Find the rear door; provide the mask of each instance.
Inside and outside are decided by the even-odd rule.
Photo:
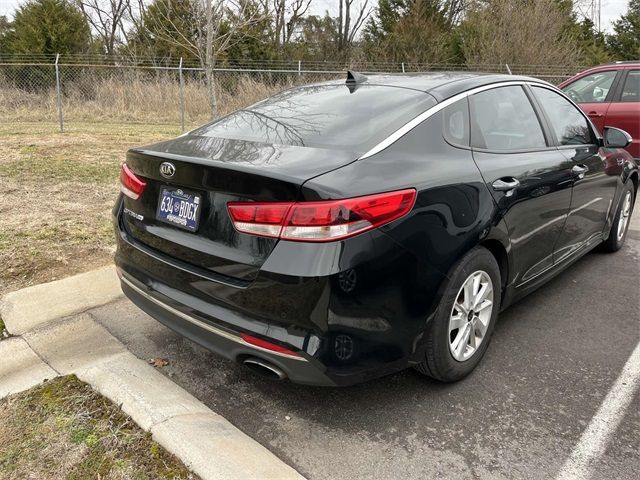
[[[507,225],[511,241],[515,271],[514,278],[517,285],[524,284],[553,265],[553,246],[561,234],[571,201],[571,162],[552,145],[547,138],[542,119],[522,85],[499,87],[478,93],[470,96],[473,155]]]
[[[600,240],[615,194],[618,177],[617,172],[606,173],[604,156],[600,156],[600,149],[596,135],[583,112],[559,93],[543,86],[532,86],[531,88],[543,109],[546,115],[559,151],[570,161],[573,174],[573,190],[570,213],[567,218],[564,230],[556,243],[554,259],[557,262],[591,244]]]
[[[635,68],[625,70],[625,75],[607,112],[606,116],[605,125],[620,128],[628,132],[633,138],[633,143],[626,149],[636,158],[640,158],[640,69]]]
[[[611,69],[611,70],[600,71],[583,76],[564,87],[563,90],[572,100],[579,104],[600,132],[603,130],[607,113],[614,95],[615,88],[622,75],[622,70]]]

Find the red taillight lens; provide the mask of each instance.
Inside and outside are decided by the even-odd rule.
[[[414,205],[416,190],[410,189],[397,192],[392,192],[348,199],[317,202],[295,203],[292,208],[280,234],[283,239],[315,241],[328,241],[348,237],[383,225],[403,216],[411,210]]]
[[[404,216],[412,209],[416,198],[416,189],[404,190],[347,199],[313,202],[270,203],[252,202],[233,202],[228,204],[229,213],[237,230],[246,233],[281,238],[287,240],[321,242],[331,241],[349,237],[383,225]]]
[[[278,237],[287,214],[292,204],[290,203],[276,203],[239,202],[228,204],[228,209],[236,229],[241,232],[265,236]]]
[[[146,182],[143,181],[136,176],[129,168],[126,164],[123,164],[121,170],[120,177],[121,187],[121,191],[127,196],[135,200],[137,200],[143,192],[146,186]]]
[[[241,336],[242,340],[249,344],[257,347],[275,352],[292,356],[299,356],[297,353],[287,348],[252,336],[247,334],[242,333]]]

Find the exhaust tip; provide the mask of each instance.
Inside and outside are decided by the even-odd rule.
[[[265,360],[254,357],[249,357],[244,359],[242,363],[250,369],[264,377],[280,381],[286,379],[286,375],[284,371],[278,367]]]

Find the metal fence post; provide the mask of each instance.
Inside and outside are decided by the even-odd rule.
[[[405,64],[406,63],[402,62],[402,73],[405,73]]]
[[[183,59],[184,58],[180,57],[179,66],[179,82],[180,100],[181,122],[181,131],[184,132],[185,130],[185,109],[184,86],[184,82],[182,66],[183,64]]]
[[[300,78],[301,74],[301,60],[298,60],[298,75]]]
[[[60,132],[64,134],[64,126],[62,106],[61,87],[60,83],[60,79],[59,62],[60,54],[56,54],[55,67],[56,81],[57,103],[58,112],[59,114]]]

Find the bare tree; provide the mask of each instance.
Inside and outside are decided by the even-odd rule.
[[[442,2],[442,12],[443,16],[449,25],[456,25],[461,21],[465,14],[469,6],[470,0],[446,0]]]
[[[231,47],[244,39],[249,28],[264,19],[265,11],[255,8],[256,4],[245,0],[190,0],[190,16],[193,20],[190,32],[180,28],[171,9],[157,10],[153,13],[159,17],[154,19],[153,35],[156,40],[160,40],[188,52],[197,59],[204,70],[212,118],[217,115],[217,99],[215,70],[219,57]],[[137,0],[137,5],[130,5],[128,10],[131,23],[141,32],[147,27],[144,21],[147,11],[144,0]]]
[[[357,34],[373,10],[369,5],[369,0],[364,0],[364,3],[360,0],[339,0],[338,27],[338,49],[341,51],[348,50],[353,43]],[[355,14],[355,18],[352,14],[352,10]]]
[[[311,4],[312,0],[261,0],[266,14],[271,18],[273,26],[273,43],[276,48],[285,45],[289,43],[296,29],[300,24],[304,16],[307,12]]]
[[[127,20],[132,26],[132,31],[136,32],[142,36],[147,33],[156,41],[170,45],[198,59],[203,68],[205,64],[206,36],[204,0],[163,0],[164,6],[159,8],[160,1],[155,1],[155,9],[147,5],[152,3],[147,0],[128,0],[129,4],[127,8]],[[189,24],[189,29],[184,29],[185,15]],[[139,52],[133,51],[132,55],[137,56]]]
[[[244,31],[264,18],[264,12],[254,10],[249,2],[232,0],[205,0],[204,7],[205,25],[204,66],[212,119],[217,114],[217,101],[215,75],[215,68],[219,56],[233,45],[241,41],[245,37]],[[226,22],[224,33],[221,28],[224,20],[234,20]]]
[[[83,13],[86,19],[93,30],[101,39],[106,53],[110,55],[114,53],[116,45],[126,37],[125,28],[123,21],[130,8],[130,0],[74,0]]]
[[[286,24],[286,32],[284,37],[285,41],[284,43],[289,43],[296,28],[301,22],[304,16],[307,12],[311,4],[311,0],[292,0],[289,6],[288,17]]]

